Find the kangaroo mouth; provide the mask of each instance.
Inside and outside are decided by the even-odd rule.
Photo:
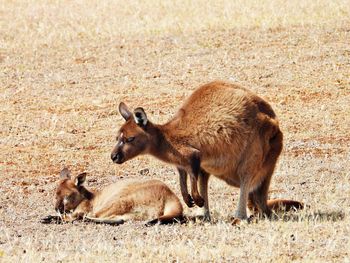
[[[120,164],[124,162],[124,157],[122,153],[115,153],[117,154],[112,154],[111,157],[112,161],[117,164]]]

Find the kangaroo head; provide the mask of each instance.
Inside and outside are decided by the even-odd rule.
[[[58,186],[56,190],[56,194],[55,198],[56,198],[55,210],[60,213],[66,213],[72,211],[84,200],[89,198],[89,191],[82,185],[85,181],[86,177],[86,173],[82,173],[78,175],[72,179],[69,170],[65,167],[61,172]]]
[[[148,120],[145,111],[140,107],[135,109],[133,114],[122,101],[119,106],[119,111],[122,116],[126,121],[121,127],[118,132],[116,139],[117,143],[112,151],[111,158],[115,164],[116,163],[120,164],[137,156],[146,153],[151,143],[152,135],[149,133],[151,124]]]

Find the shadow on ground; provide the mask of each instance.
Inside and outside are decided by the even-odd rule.
[[[273,221],[286,221],[284,222],[291,221],[295,221],[299,222],[303,221],[322,222],[328,221],[329,222],[335,222],[344,220],[346,214],[342,211],[332,211],[328,212],[316,211],[317,212],[307,213],[309,212],[303,213],[292,213],[292,212],[281,214],[276,214],[270,219]]]

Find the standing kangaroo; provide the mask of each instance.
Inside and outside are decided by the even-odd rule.
[[[117,143],[111,154],[113,162],[120,164],[141,154],[150,154],[165,162],[175,165],[179,170],[181,192],[185,202],[188,206],[192,206],[192,200],[187,191],[187,173],[190,173],[192,195],[194,202],[199,206],[204,206],[204,218],[210,220],[208,197],[208,179],[211,174],[223,180],[230,185],[240,188],[240,193],[238,207],[235,213],[235,217],[241,219],[247,219],[247,213],[246,209],[249,201],[249,207],[259,211],[267,216],[271,216],[271,210],[281,206],[302,208],[302,204],[296,201],[286,200],[268,200],[268,191],[272,174],[283,146],[283,136],[280,130],[276,116],[270,105],[252,92],[238,85],[229,83],[216,81],[202,86],[195,90],[171,120],[165,124],[161,125],[154,124],[148,120],[146,114],[142,108],[136,108],[133,115],[122,101],[119,106],[119,110],[122,116],[126,121],[119,130],[117,138]],[[199,179],[199,193],[197,187],[197,179]]]
[[[42,219],[42,223],[49,223],[53,221],[72,221],[84,218],[97,223],[116,224],[120,224],[127,220],[139,220],[152,219],[147,225],[152,225],[157,223],[164,224],[183,220],[182,213],[183,209],[179,199],[163,182],[156,180],[149,180],[145,181],[139,180],[123,180],[110,185],[99,191],[95,191],[89,190],[83,185],[86,178],[86,173],[80,174],[74,178],[71,178],[69,170],[65,168],[61,171],[59,184],[56,190],[56,199],[55,210],[64,215],[63,217],[48,216]]]

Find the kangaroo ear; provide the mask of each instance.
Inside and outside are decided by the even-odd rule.
[[[119,111],[122,116],[126,121],[130,119],[132,115],[132,114],[128,108],[125,103],[121,102],[119,105]]]
[[[64,168],[60,173],[60,179],[71,179],[71,177],[70,172],[68,168]]]
[[[86,178],[86,174],[85,172],[80,174],[75,178],[75,184],[78,186],[80,186],[85,182]]]
[[[146,126],[148,121],[147,116],[143,108],[139,107],[134,110],[134,119],[137,124],[142,127],[144,127]]]

